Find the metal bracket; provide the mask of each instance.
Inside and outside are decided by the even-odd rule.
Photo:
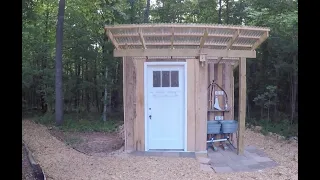
[[[199,60],[202,66],[204,66],[204,62],[205,63],[207,58],[207,54],[204,54],[200,53],[199,56]]]

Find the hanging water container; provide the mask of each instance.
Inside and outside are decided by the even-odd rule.
[[[223,120],[219,122],[222,124],[222,133],[233,133],[237,131],[238,127],[238,122],[234,120]]]
[[[207,121],[207,134],[220,134],[221,128],[221,123],[218,121],[213,120],[211,121]]]

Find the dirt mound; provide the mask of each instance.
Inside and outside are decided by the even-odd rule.
[[[113,133],[93,132],[88,132],[84,133],[80,132],[65,132],[57,130],[50,130],[50,133],[57,138],[62,141],[69,145],[78,151],[84,153],[88,155],[94,155],[103,156],[108,154],[114,151],[121,149],[125,141],[121,139],[117,133]]]

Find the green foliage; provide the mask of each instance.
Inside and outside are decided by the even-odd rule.
[[[275,133],[283,136],[287,138],[294,136],[298,136],[298,124],[290,124],[290,122],[288,119],[284,119],[276,123],[271,123],[267,120],[260,120],[258,121],[254,118],[250,118],[246,120],[248,124],[249,127],[260,126],[262,127],[261,131],[264,135],[268,135],[269,132]]]
[[[101,121],[101,115],[99,114],[92,114],[94,113],[89,114],[81,113],[83,114],[72,113],[70,114],[65,114],[65,119],[63,125],[58,128],[64,131],[81,132],[112,132],[116,130],[117,128],[121,123],[122,122],[118,120],[120,119],[115,119],[115,118],[105,122]],[[35,118],[35,122],[43,124],[49,126],[54,126],[55,123],[54,114],[50,113],[45,114],[45,115]]]
[[[267,85],[266,90],[263,94],[258,94],[257,97],[256,96],[253,100],[254,103],[255,101],[256,105],[261,106],[263,108],[270,108],[270,106],[274,105],[278,102],[275,102],[276,92],[277,87],[275,86],[268,86]]]
[[[66,113],[66,121],[62,128],[77,130],[106,131],[112,127],[112,120],[106,124],[100,122],[104,103],[106,103],[109,119],[120,119],[122,114],[122,60],[113,57],[113,44],[106,38],[103,26],[107,24],[143,23],[146,6],[146,0],[97,0],[90,1],[70,0],[66,2],[63,50],[63,75],[64,109]],[[223,0],[221,12],[222,24],[227,24],[261,26],[268,26],[271,30],[268,39],[257,50],[257,58],[247,61],[247,116],[251,118],[266,119],[266,121],[254,121],[258,123],[268,123],[265,129],[277,131],[294,131],[297,123],[298,69],[298,2],[294,0]],[[54,87],[55,49],[55,36],[58,7],[57,1],[51,0],[40,1],[22,0],[23,15],[22,30],[22,96],[23,112],[28,115],[37,113],[37,109],[46,112],[38,121],[51,124],[52,122],[55,103]],[[157,0],[150,6],[150,22],[157,23],[218,23],[218,14],[219,8],[218,1],[206,0]],[[237,109],[238,87],[237,73],[235,73],[235,109]],[[87,119],[93,119],[85,115],[94,113],[98,115],[91,122]],[[287,122],[287,118],[291,124],[289,129],[284,128]],[[106,99],[104,102],[104,94],[107,90]],[[111,116],[116,113],[117,118]],[[75,114],[71,116],[67,114]]]

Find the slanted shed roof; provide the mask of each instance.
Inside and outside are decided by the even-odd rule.
[[[239,57],[233,53],[240,51],[254,51],[261,43],[267,39],[270,29],[262,27],[236,26],[211,24],[178,24],[138,24],[105,26],[106,33],[115,47],[115,56],[123,56],[127,52],[133,56],[138,56],[139,53],[144,55],[159,56],[178,55],[173,51],[168,52],[167,50],[181,50],[181,54],[193,56],[194,52],[201,49],[203,53],[210,55],[218,55],[214,57]],[[236,50],[229,53],[221,53],[226,50]],[[159,53],[154,54],[155,50],[159,50]]]

